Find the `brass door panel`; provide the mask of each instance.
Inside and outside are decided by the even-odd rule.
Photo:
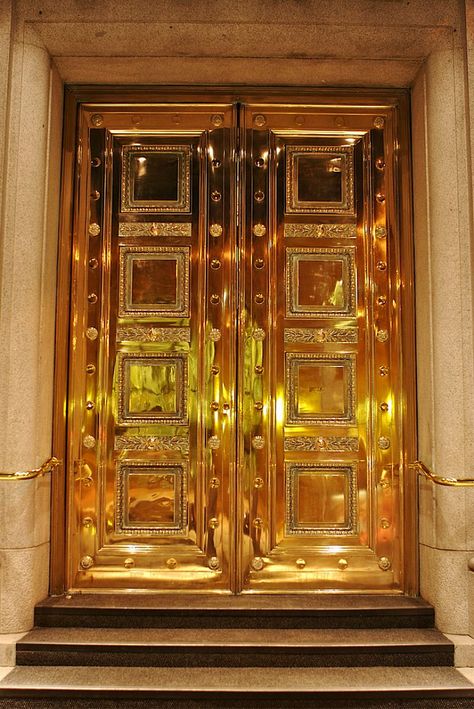
[[[397,109],[392,105],[301,105],[249,102],[81,105],[79,124],[79,163],[75,191],[68,425],[69,470],[67,588],[200,592],[373,591],[400,592],[404,587],[404,535],[403,460],[410,442],[403,439],[409,412],[401,377],[402,350],[397,145],[400,139]]]
[[[82,108],[80,129],[82,156],[77,202],[71,354],[69,443],[74,479],[69,498],[69,583],[72,587],[164,590],[174,588],[198,590],[231,588],[235,563],[229,530],[234,518],[235,447],[232,382],[235,378],[235,330],[228,314],[234,312],[235,165],[231,159],[234,143],[235,107],[226,104],[201,108],[190,105],[143,107],[139,115],[121,107]]]
[[[399,268],[396,244],[386,245],[396,232],[393,161],[393,112],[356,107],[321,108],[249,105],[244,108],[245,201],[241,277],[240,367],[243,371],[239,393],[242,404],[239,425],[240,506],[244,526],[241,571],[244,589],[265,591],[294,590],[394,590],[401,587],[401,510],[399,492],[400,429],[398,425],[403,398],[399,387],[399,358],[397,273]]]

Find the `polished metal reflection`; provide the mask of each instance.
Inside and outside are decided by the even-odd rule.
[[[102,158],[95,167],[86,160],[80,168],[73,264],[74,283],[68,425],[70,496],[68,584],[71,588],[105,590],[298,592],[307,590],[398,591],[403,583],[401,481],[401,406],[399,276],[394,160],[395,136],[391,120],[374,130],[374,120],[383,109],[360,105],[354,107],[263,105],[195,105],[99,106],[107,129],[90,134],[90,109],[82,107],[79,134],[85,149]],[[234,161],[237,136],[240,142],[241,169]],[[92,341],[86,335],[87,327],[98,333]],[[96,237],[87,231],[92,224],[100,229]],[[383,154],[383,170],[374,163]]]
[[[355,252],[353,247],[339,248],[286,247],[286,317],[303,317],[307,318],[355,316],[356,296]]]

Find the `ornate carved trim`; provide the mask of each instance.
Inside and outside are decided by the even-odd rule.
[[[119,226],[119,237],[149,236],[164,237],[168,236],[177,237],[191,237],[192,233],[192,222],[187,222],[183,223],[177,222],[134,222],[130,223],[121,223]]]
[[[169,327],[157,327],[141,325],[124,326],[118,326],[116,338],[118,342],[130,341],[171,343],[180,342],[190,342],[191,336],[190,328],[184,327],[179,327],[175,328]]]
[[[288,238],[340,238],[355,238],[357,235],[357,228],[355,224],[308,224],[286,223],[284,227],[284,236]]]
[[[189,454],[189,437],[186,435],[164,436],[134,436],[120,435],[115,437],[115,450],[122,450],[145,451],[149,450],[158,451],[179,451],[185,454]]]
[[[287,343],[358,343],[358,329],[354,327],[352,328],[285,328],[284,333],[284,341]]]
[[[297,452],[307,451],[311,452],[316,451],[327,451],[342,452],[347,451],[354,452],[359,450],[359,441],[358,437],[349,437],[329,436],[321,437],[299,436],[285,438],[284,447],[285,451],[299,451]]]

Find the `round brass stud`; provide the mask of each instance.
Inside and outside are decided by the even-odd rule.
[[[211,123],[216,127],[221,127],[224,122],[224,116],[221,114],[215,114],[211,116]]]
[[[219,487],[220,486],[220,482],[219,478],[215,477],[212,477],[210,480],[210,487],[213,489],[215,489]]]
[[[389,406],[388,403],[384,402],[382,402],[379,407],[382,412],[386,412],[389,410]]]
[[[302,558],[298,558],[296,561],[296,565],[298,569],[304,569],[306,565],[306,561]]]
[[[377,340],[381,342],[385,342],[388,340],[389,336],[388,331],[384,329],[381,329],[377,331],[376,336]]]
[[[294,120],[296,125],[300,126],[304,125],[305,121],[305,117],[302,115],[297,115]]]
[[[253,331],[252,336],[255,341],[262,341],[265,339],[266,335],[265,331],[261,328],[255,328]]]
[[[134,562],[133,558],[129,557],[124,560],[124,566],[126,569],[130,569],[134,567],[135,565],[135,560]]]
[[[88,263],[89,267],[93,270],[97,268],[99,264],[98,260],[95,258],[91,258]]]
[[[256,114],[254,117],[254,125],[258,127],[262,127],[266,124],[267,120],[264,114]]]
[[[222,164],[220,160],[215,158],[211,162],[211,164],[213,168],[217,168],[221,167],[221,163]]]
[[[89,303],[92,304],[98,303],[97,302],[98,298],[96,294],[94,293],[90,293],[87,298]]]
[[[216,305],[220,303],[220,296],[217,294],[213,294],[210,296],[210,300],[211,304]]]
[[[262,570],[264,566],[264,562],[262,558],[260,557],[254,557],[251,562],[251,566],[253,570],[258,571]]]
[[[338,560],[338,567],[341,571],[345,570],[348,566],[348,562],[346,559],[342,558]]]
[[[88,569],[92,567],[94,563],[94,561],[92,557],[88,555],[85,556],[80,559],[80,567],[83,569]]]
[[[101,161],[100,157],[95,157],[91,159],[91,166],[95,168],[100,166],[102,161]]]
[[[383,158],[377,158],[375,162],[375,165],[378,170],[382,171],[385,169],[386,165],[386,164]]]
[[[376,226],[375,231],[375,237],[378,239],[383,239],[387,237],[387,229],[383,226],[378,225],[380,226]]]
[[[259,489],[263,487],[264,483],[264,481],[262,477],[259,476],[254,479],[254,487],[257,489]]]
[[[258,223],[260,224],[255,224],[253,228],[253,234],[257,237],[263,237],[266,233],[266,228],[264,224]]]
[[[89,374],[94,374],[96,370],[96,369],[95,365],[91,364],[88,364],[85,369],[86,373]]]
[[[262,304],[265,302],[265,298],[263,294],[259,293],[257,293],[254,298],[254,302],[257,304]]]
[[[265,161],[264,159],[260,157],[261,158],[257,158],[254,163],[257,168],[263,168],[265,165]]]
[[[384,261],[381,260],[377,262],[377,270],[381,271],[385,271],[387,268],[387,263]]]
[[[93,478],[90,476],[88,476],[81,479],[81,483],[84,487],[88,488],[92,486],[93,482]]]
[[[176,559],[174,558],[169,558],[166,563],[167,567],[170,569],[174,569],[176,568],[178,563]]]
[[[216,238],[221,236],[223,232],[223,227],[219,224],[215,223],[210,226],[209,231],[209,232],[211,236]]]
[[[389,438],[384,436],[380,436],[378,440],[378,445],[381,450],[385,450],[389,449],[391,444]]]
[[[95,406],[94,402],[90,400],[89,399],[86,403],[86,409],[89,410],[93,410]]]
[[[98,330],[94,327],[88,327],[86,331],[86,336],[89,340],[93,341],[97,339],[98,335]]]
[[[220,441],[219,437],[214,435],[215,436],[211,436],[208,440],[208,447],[213,450],[216,450],[220,448]]]
[[[221,265],[221,263],[219,259],[212,259],[210,265],[213,270],[217,270],[220,269]]]
[[[219,409],[219,404],[217,401],[213,401],[212,403],[211,401],[210,407],[212,411],[218,411]]]
[[[263,526],[263,520],[260,518],[258,517],[253,520],[253,527],[257,529],[261,529]]]
[[[264,261],[262,258],[258,258],[254,261],[254,265],[256,269],[263,269],[265,264],[264,265]]]
[[[254,198],[256,202],[260,203],[264,201],[265,197],[265,193],[261,190],[257,190],[254,194]]]
[[[252,447],[256,450],[260,450],[264,448],[265,442],[263,436],[261,436],[257,435],[252,438]]]
[[[218,528],[219,524],[219,522],[217,518],[214,517],[209,520],[209,528],[214,529]]]
[[[387,518],[381,518],[380,523],[380,527],[383,529],[387,529],[389,528],[391,524],[389,519]]]
[[[262,374],[264,370],[263,366],[259,365],[255,365],[254,370],[256,374],[260,375]]]
[[[384,296],[379,296],[377,299],[377,304],[383,306],[381,305],[385,305],[387,301],[387,298]]]
[[[388,375],[389,374],[389,370],[388,367],[384,366],[380,366],[379,368],[379,372],[380,376],[384,377]]]
[[[90,119],[91,123],[94,127],[99,127],[103,124],[104,120],[102,115],[100,114],[93,114]]]
[[[382,129],[383,128],[385,124],[385,120],[383,116],[377,116],[376,118],[375,116],[373,123],[374,127],[378,129]]]
[[[213,190],[211,193],[211,197],[212,201],[217,202],[218,202],[221,200],[222,196],[221,192],[218,190]]]
[[[377,193],[376,196],[376,200],[380,203],[384,203],[386,198],[384,194],[382,193]]]
[[[219,569],[220,565],[219,559],[216,557],[211,557],[208,562],[208,565],[210,569],[215,571]]]
[[[386,571],[390,569],[391,567],[391,563],[389,559],[387,557],[383,556],[384,557],[380,557],[378,564],[381,570]]]
[[[82,526],[86,528],[89,528],[93,526],[93,520],[91,517],[87,516],[82,519]]]
[[[91,223],[89,226],[88,231],[91,236],[97,236],[99,235],[101,230],[99,224],[95,223]]]
[[[341,128],[345,126],[345,120],[343,116],[336,116],[334,120],[334,123],[336,127]]]
[[[224,402],[222,406],[222,409],[224,413],[228,413],[229,412],[231,407],[229,403],[225,402]]]
[[[93,190],[95,191],[91,192],[90,197],[92,201],[96,201],[100,199],[101,195],[99,191],[97,190]]]
[[[211,372],[214,376],[215,375],[219,374],[220,370],[220,369],[217,365],[213,365],[211,368]]]
[[[263,402],[259,401],[256,401],[254,405],[255,410],[260,411],[262,411],[264,407]]]
[[[90,449],[94,448],[96,444],[96,440],[94,436],[90,435],[86,435],[83,439],[83,444],[85,448]]]

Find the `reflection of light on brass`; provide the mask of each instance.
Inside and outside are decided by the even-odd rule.
[[[284,422],[285,416],[285,400],[283,395],[279,394],[276,398],[275,409],[276,419],[277,425],[282,426]]]

